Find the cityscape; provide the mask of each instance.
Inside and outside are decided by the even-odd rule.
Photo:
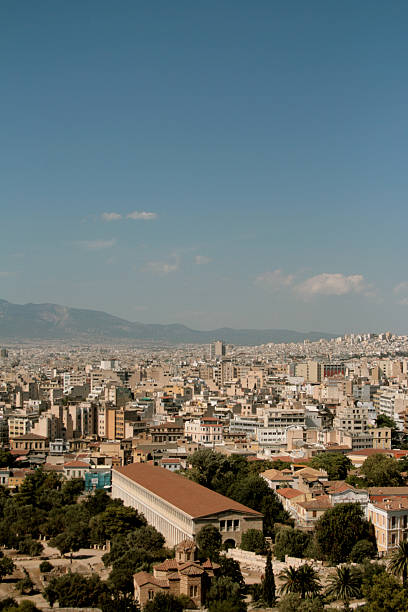
[[[408,426],[407,117],[408,3],[403,1],[245,0],[168,1],[108,0],[2,0],[0,8],[0,612],[408,612]]]
[[[235,606],[253,605],[259,600],[268,608],[290,596],[303,598],[287,586],[288,572],[311,571],[314,583],[306,601],[316,610],[341,597],[334,589],[333,566],[340,572],[352,561],[353,580],[358,578],[359,565],[377,557],[378,572],[387,572],[388,563],[405,543],[408,525],[408,337],[389,333],[353,334],[311,342],[234,347],[218,339],[204,345],[137,343],[88,344],[42,341],[10,342],[0,349],[0,425],[3,513],[12,499],[19,517],[21,500],[52,488],[55,494],[72,497],[67,512],[73,514],[73,523],[55,522],[54,510],[35,497],[29,503],[48,517],[42,524],[34,517],[23,527],[0,530],[3,546],[11,549],[9,573],[18,578],[36,603],[70,602],[62,586],[72,568],[83,576],[110,583],[109,599],[129,610],[133,604],[149,609],[158,594],[179,597],[182,606],[209,606],[226,578],[231,583],[223,597]],[[102,511],[92,518],[74,515],[95,496]],[[370,591],[360,574],[360,584],[345,598],[361,603]],[[266,602],[264,592],[268,559],[274,576],[273,601]],[[239,596],[231,591],[236,571],[242,579]],[[326,532],[336,521],[340,521],[341,534]],[[3,595],[15,595],[8,583],[2,582]],[[91,549],[89,564],[82,561],[86,549]],[[361,535],[354,534],[355,521],[361,523]],[[50,574],[38,568],[48,562]],[[347,528],[353,532],[347,542]]]

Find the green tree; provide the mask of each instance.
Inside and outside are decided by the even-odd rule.
[[[220,576],[212,580],[211,586],[206,596],[206,604],[209,610],[214,608],[220,601],[226,601],[233,605],[237,612],[245,612],[246,608],[246,605],[242,598],[242,591],[240,585],[232,580],[231,578],[224,576]]]
[[[179,598],[171,594],[164,593],[158,592],[152,600],[148,601],[144,607],[144,612],[183,612],[183,607],[182,603]]]
[[[31,556],[33,557],[41,555],[44,549],[42,544],[36,540],[33,539],[27,536],[21,540],[18,545],[18,549],[19,553]]]
[[[402,578],[403,586],[406,587],[408,586],[408,541],[401,541],[397,549],[392,553],[389,565],[389,569],[393,574]]]
[[[107,507],[105,511],[91,519],[90,524],[90,535],[91,541],[95,544],[105,544],[106,540],[111,540],[118,535],[124,535],[142,526],[147,526],[146,519],[135,509],[121,505],[113,504]]]
[[[62,556],[69,553],[71,562],[72,564],[73,553],[79,550],[83,546],[83,542],[79,536],[78,538],[78,534],[73,531],[68,530],[61,533],[51,540],[50,543],[51,546],[57,548]]]
[[[246,606],[245,602],[241,600],[237,601],[222,600],[220,601],[213,601],[208,607],[208,612],[246,612]]]
[[[156,530],[153,526],[148,525],[139,527],[139,529],[129,532],[126,538],[129,547],[143,549],[150,552],[163,549],[165,543],[165,539],[161,533]]]
[[[356,563],[362,563],[366,559],[371,559],[375,557],[377,553],[376,548],[372,541],[366,540],[363,539],[357,542],[353,547],[350,554],[350,561]]]
[[[278,604],[278,608],[279,612],[324,612],[324,606],[321,600],[317,597],[310,598],[306,600],[302,600],[299,594],[295,593],[290,593],[281,598]]]
[[[311,541],[311,534],[289,527],[283,527],[276,531],[274,550],[275,557],[281,561],[284,561],[286,555],[292,557],[303,558],[308,547]]]
[[[15,603],[13,606],[3,608],[4,612],[41,612],[41,610],[35,606],[35,605],[32,601],[26,600],[22,600],[19,604]]]
[[[237,561],[228,557],[221,555],[218,560],[218,564],[220,565],[220,575],[225,577],[229,577],[233,582],[239,584],[242,590],[245,586],[244,578],[241,572],[240,565]]]
[[[362,579],[361,572],[349,566],[344,565],[336,568],[336,573],[328,578],[328,586],[326,593],[336,599],[341,599],[347,607],[350,599],[357,598],[361,595],[361,583]]]
[[[11,467],[14,465],[14,458],[12,454],[8,451],[2,448],[0,448],[0,468]]]
[[[60,607],[97,607],[102,596],[107,594],[108,589],[106,583],[102,582],[98,576],[94,575],[88,578],[76,573],[69,573],[65,575],[57,578],[53,578],[48,584],[44,591],[44,596],[52,607],[57,600]]]
[[[303,600],[306,597],[312,597],[320,593],[321,587],[317,572],[311,565],[305,564],[296,569],[291,566],[283,571],[279,576],[283,584],[282,585],[280,591],[283,594],[294,593],[298,593]]]
[[[196,540],[200,555],[205,558],[209,558],[212,562],[218,560],[222,544],[222,538],[218,529],[211,525],[206,525],[197,533]]]
[[[335,564],[342,563],[348,560],[350,554],[356,542],[360,540],[368,540],[375,544],[375,538],[372,525],[365,519],[360,504],[350,503],[338,504],[324,513],[317,522],[315,529],[315,540],[324,558]]]
[[[293,524],[293,520],[290,516],[284,509],[273,490],[268,486],[264,479],[255,474],[246,477],[238,481],[234,481],[228,492],[228,496],[242,504],[250,508],[260,512],[264,515],[264,534],[271,537],[274,533],[275,523],[284,523]]]
[[[407,590],[403,588],[399,582],[394,576],[390,575],[384,571],[374,575],[370,581],[364,580],[362,589],[363,595],[366,599],[367,603],[364,609],[367,612],[406,612],[408,609],[408,595]]]
[[[31,595],[34,589],[34,584],[33,582],[27,573],[24,578],[20,580],[17,582],[16,587],[20,593],[20,594],[25,595]]]
[[[254,552],[257,554],[265,554],[267,548],[267,544],[264,536],[261,530],[254,529],[250,529],[242,534],[241,541],[241,549]]]
[[[326,452],[317,455],[311,459],[310,466],[316,469],[325,470],[327,473],[330,480],[345,480],[350,469],[352,469],[353,465],[350,459],[342,453],[335,453]]]
[[[13,607],[17,607],[18,605],[17,601],[13,598],[11,597],[7,597],[7,598],[0,600],[0,611],[3,612],[3,611]]]
[[[49,561],[45,560],[46,561],[41,562],[39,566],[39,569],[41,573],[47,573],[51,572],[54,568],[54,567]]]
[[[77,500],[77,498],[81,495],[85,488],[85,481],[81,478],[68,479],[70,480],[65,481],[61,489],[61,496],[63,505],[69,505],[74,504]]]
[[[7,556],[3,556],[3,553],[1,553],[0,564],[0,580],[3,580],[5,576],[13,574],[13,573],[15,569],[15,565],[12,560],[8,557]]]
[[[383,454],[375,454],[367,457],[360,469],[361,473],[365,476],[368,486],[401,486],[405,481],[401,475],[398,463],[394,458],[387,457]]]
[[[272,563],[272,555],[270,549],[267,554],[264,578],[262,582],[262,596],[263,600],[268,607],[272,607],[276,600],[276,587],[275,580]]]
[[[379,428],[386,428],[397,429],[397,426],[395,420],[385,414],[379,413],[376,419],[376,427]]]

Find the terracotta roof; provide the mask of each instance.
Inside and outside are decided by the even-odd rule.
[[[56,464],[44,463],[42,467],[44,471],[51,472],[63,472],[63,465],[61,464]]]
[[[310,500],[302,502],[298,502],[298,505],[308,510],[324,510],[332,508],[332,505],[328,496],[326,495],[322,495],[317,498]]]
[[[221,568],[220,567],[220,565],[216,563],[211,562],[210,559],[208,559],[203,563],[202,564],[202,568],[205,569],[213,569],[213,570]]]
[[[122,467],[114,467],[113,472],[113,478],[115,473],[119,473],[137,483],[145,489],[162,498],[172,505],[180,509],[192,518],[196,518],[224,512],[233,511],[262,518],[262,514],[235,501],[211,490],[169,470],[144,463],[135,463]]]
[[[295,479],[298,475],[300,475],[304,478],[315,477],[319,478],[323,477],[323,478],[327,477],[327,472],[318,470],[310,467],[306,467],[296,471],[294,475]]]
[[[90,468],[90,465],[87,463],[80,461],[71,461],[64,464],[64,468]]]
[[[154,566],[154,569],[161,571],[164,571],[177,570],[179,565],[176,559],[167,559],[164,561]]]
[[[352,486],[348,484],[343,481],[339,481],[336,483],[332,483],[327,489],[328,493],[334,494],[338,493],[342,493],[349,490],[356,491],[355,487]]]
[[[287,463],[294,463],[294,459],[293,458],[289,456],[279,455],[273,455],[270,457],[270,461],[281,461]]]
[[[300,495],[304,494],[303,492],[297,489],[291,488],[280,488],[276,490],[276,493],[287,499],[291,499]]]
[[[270,469],[261,473],[260,476],[269,480],[274,481],[289,481],[293,480],[293,479],[292,475],[288,475],[288,474],[276,469]]]
[[[151,574],[147,572],[139,572],[134,575],[134,582],[140,587],[146,584],[152,584],[158,586],[162,588],[170,588],[166,580],[157,579]]]
[[[374,506],[380,509],[387,510],[408,510],[408,500],[403,497],[394,497],[394,499],[381,501],[371,502]]]
[[[197,565],[192,563],[179,569],[179,573],[183,574],[184,575],[189,575],[191,576],[196,575],[200,575],[204,573],[204,569]]]
[[[368,487],[368,491],[371,496],[379,496],[383,495],[390,496],[408,495],[408,486],[402,486],[400,487]]]

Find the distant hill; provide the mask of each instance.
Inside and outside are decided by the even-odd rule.
[[[207,343],[219,338],[227,343],[239,345],[257,345],[271,342],[278,343],[300,342],[306,339],[313,340],[324,338],[331,339],[334,335],[318,332],[303,333],[290,330],[273,329],[261,330],[223,328],[207,331],[194,330],[179,324],[144,324],[137,322],[131,322],[100,311],[72,308],[54,304],[35,304],[31,303],[23,305],[14,304],[0,299],[0,338],[7,339],[82,339],[88,341],[115,340],[139,340],[172,343]]]

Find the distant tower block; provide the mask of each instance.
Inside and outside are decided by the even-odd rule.
[[[226,355],[226,349],[225,345],[222,341],[218,340],[217,340],[210,344],[210,359],[214,359],[219,360]]]
[[[0,357],[3,358],[8,358],[8,350],[4,348],[1,348],[0,351]]]

